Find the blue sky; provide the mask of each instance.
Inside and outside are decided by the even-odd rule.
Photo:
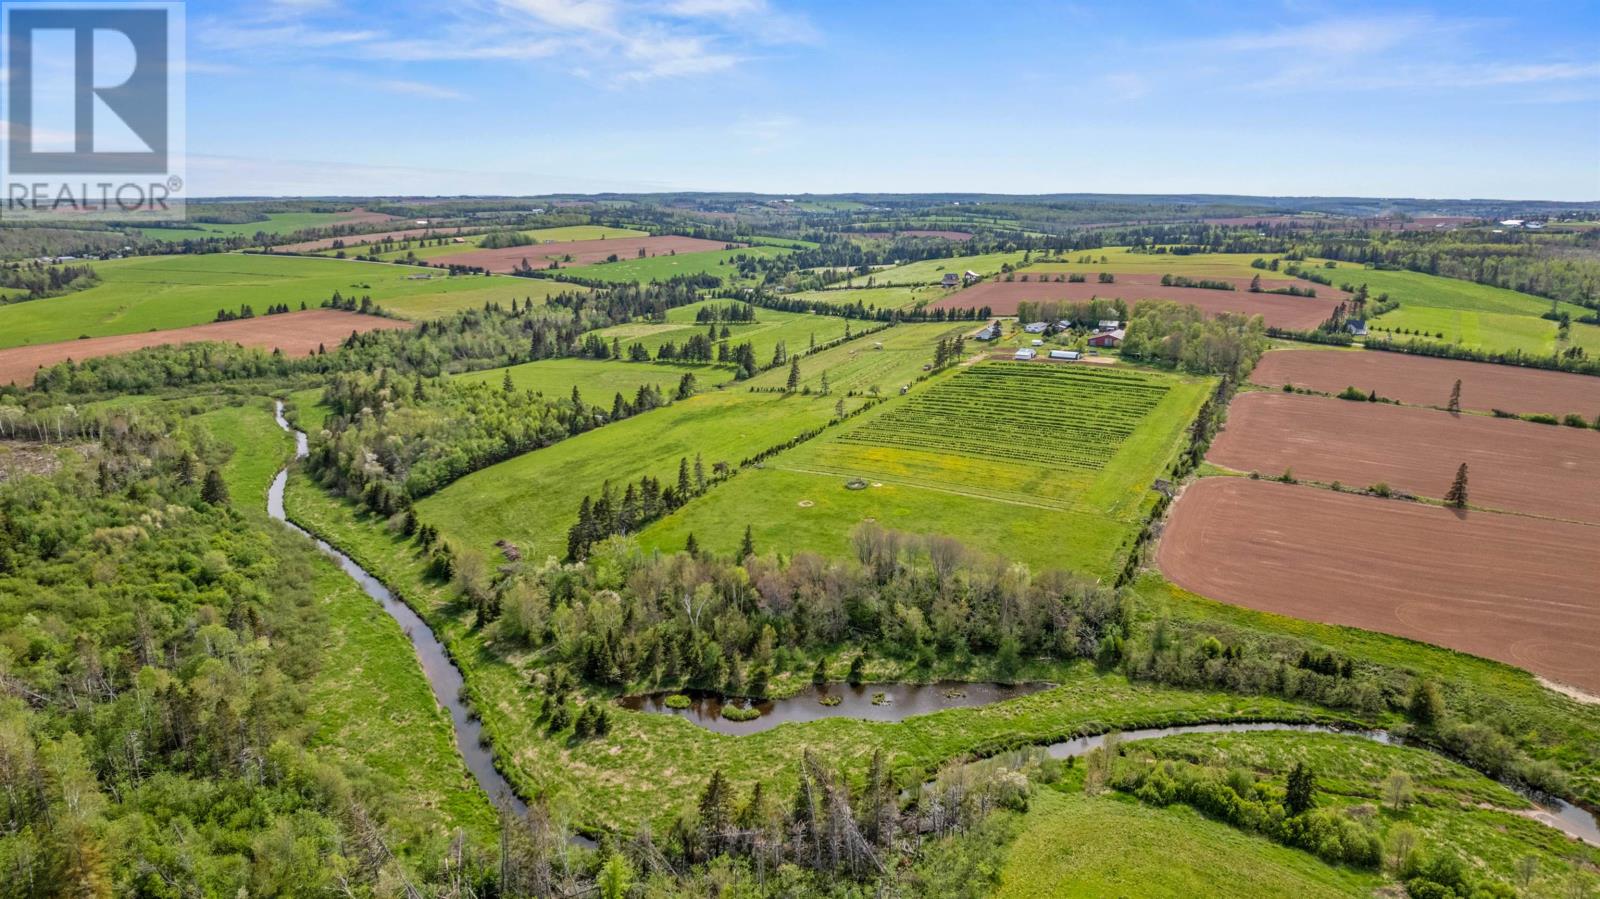
[[[518,193],[670,190],[1103,192],[1600,199],[1600,3],[1564,3],[1103,3],[781,0],[461,0],[432,4],[365,0],[191,1],[189,5],[188,178],[196,194]]]

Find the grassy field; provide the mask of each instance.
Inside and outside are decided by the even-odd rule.
[[[680,365],[664,363],[634,363],[573,358],[544,360],[512,366],[461,374],[453,377],[466,382],[501,385],[508,370],[515,388],[536,391],[553,398],[566,398],[576,386],[586,403],[604,405],[619,391],[630,401],[641,385],[654,384],[670,399],[684,373],[693,374],[702,389],[727,381],[732,375],[728,370],[707,365]]]
[[[898,325],[802,358],[800,363],[802,388],[820,390],[823,373],[827,373],[830,389],[835,393],[870,393],[875,386],[882,395],[892,395],[900,386],[914,382],[933,361],[936,344],[940,338],[954,338],[979,326],[973,323],[914,323]],[[748,386],[768,388],[786,387],[789,371],[786,365],[762,373],[748,382]]]
[[[834,399],[817,396],[754,394],[733,387],[710,392],[598,429],[470,474],[417,504],[419,515],[449,537],[481,551],[492,551],[495,540],[506,539],[517,545],[528,559],[565,555],[567,530],[575,521],[582,496],[597,495],[608,479],[619,486],[648,474],[666,480],[675,479],[680,458],[702,456],[707,469],[720,460],[736,467],[743,459],[827,422],[833,413]]]
[[[149,239],[172,241],[237,236],[251,237],[260,232],[277,235],[290,234],[303,229],[327,227],[349,221],[350,213],[268,213],[267,221],[224,224],[193,222],[182,228],[136,228],[130,229]]]
[[[1345,897],[1370,895],[1382,881],[1378,875],[1328,865],[1308,853],[1278,845],[1262,837],[1245,833],[1184,808],[1156,809],[1119,796],[1088,797],[1082,793],[1045,790],[1036,795],[1022,823],[1024,830],[1010,848],[1002,869],[998,899],[1054,899],[1058,897],[1239,897],[1245,899],[1262,896]]]
[[[872,276],[874,284],[878,286],[938,284],[946,273],[964,274],[968,269],[982,275],[991,275],[1000,271],[1004,264],[1019,265],[1025,255],[1021,252],[1001,252],[972,256],[965,256],[918,261],[874,272]]]
[[[487,840],[495,824],[495,811],[464,765],[456,749],[450,719],[436,703],[407,637],[392,619],[378,611],[373,600],[330,561],[317,554],[312,567],[312,587],[326,614],[325,652],[321,670],[304,694],[310,731],[305,737],[310,748],[331,755],[380,787],[379,794],[391,797],[393,820],[408,837],[437,839],[461,826]],[[222,470],[235,508],[272,528],[265,515],[266,491],[273,477],[293,452],[293,439],[272,420],[270,401],[255,398],[242,405],[226,407],[199,416],[197,420],[235,450]]]
[[[181,327],[213,321],[219,308],[235,310],[248,303],[260,314],[274,302],[316,308],[336,290],[346,296],[370,295],[381,306],[406,316],[425,317],[493,300],[509,304],[510,300],[575,288],[510,277],[435,277],[428,281],[408,278],[421,272],[414,268],[318,258],[235,254],[138,257],[94,263],[102,284],[68,295],[0,307],[0,347]]]
[[[757,363],[764,366],[772,361],[776,345],[783,341],[791,354],[804,352],[814,343],[823,344],[843,336],[848,325],[854,334],[872,323],[850,322],[842,317],[778,311],[758,308],[754,323],[728,323],[730,348],[746,341],[752,343]],[[697,323],[694,317],[706,306],[726,306],[731,301],[713,300],[668,309],[665,322],[632,322],[592,332],[606,341],[618,340],[624,354],[633,343],[640,343],[653,355],[660,346],[669,341],[681,346],[695,334],[708,334],[709,325]],[[719,335],[722,327],[720,323],[715,326]]]
[[[934,285],[918,285],[875,287],[865,287],[867,278],[857,278],[855,287],[798,292],[787,296],[791,298],[840,306],[862,303],[868,308],[887,309],[901,309],[916,308],[943,298],[954,291]]]
[[[1066,252],[1060,261],[1035,262],[1026,269],[1031,273],[1056,272],[1074,272],[1092,274],[1104,271],[1133,274],[1171,274],[1197,278],[1220,279],[1247,282],[1255,274],[1267,278],[1288,278],[1285,274],[1251,268],[1250,262],[1257,258],[1271,258],[1272,254],[1244,254],[1210,253],[1183,255],[1133,253],[1123,246],[1077,252]],[[1085,263],[1077,260],[1088,256],[1092,261]]]
[[[1422,330],[1435,340],[1441,331],[1445,342],[1492,350],[1517,350],[1547,356],[1556,350],[1557,323],[1539,317],[1551,310],[1551,301],[1502,288],[1414,272],[1373,270],[1341,262],[1335,270],[1322,270],[1337,283],[1367,284],[1372,294],[1387,293],[1402,306],[1369,322],[1372,328]],[[1600,326],[1573,323],[1571,344],[1583,347],[1592,354],[1600,353]],[[1575,318],[1591,310],[1572,304],[1560,304],[1559,308]]]
[[[1124,755],[1139,759],[1173,760],[1216,768],[1242,767],[1280,787],[1296,763],[1305,763],[1316,773],[1318,806],[1333,809],[1374,808],[1373,823],[1381,835],[1402,824],[1414,827],[1423,851],[1455,854],[1465,866],[1510,887],[1516,885],[1516,863],[1531,855],[1550,882],[1537,885],[1536,894],[1556,894],[1572,868],[1587,869],[1587,892],[1600,889],[1600,850],[1571,840],[1559,831],[1524,816],[1534,808],[1527,799],[1483,775],[1424,750],[1381,745],[1358,737],[1283,733],[1191,734],[1125,746]],[[1383,784],[1391,772],[1402,771],[1411,779],[1417,801],[1400,811],[1385,803]]]
[[[645,283],[653,281],[665,281],[673,277],[683,275],[711,274],[722,278],[725,284],[733,284],[741,279],[735,261],[741,257],[752,258],[775,258],[793,251],[784,248],[772,246],[754,246],[745,248],[637,258],[563,268],[564,273],[575,277],[612,283]]]
[[[1108,577],[1155,495],[1147,489],[1181,448],[1182,433],[1211,388],[1208,381],[1093,368],[986,363],[914,388],[910,397],[894,399],[827,434],[771,459],[643,531],[640,540],[647,548],[680,549],[691,532],[709,550],[731,553],[750,523],[757,546],[838,555],[849,552],[848,533],[863,519],[908,532],[950,535],[973,548],[1048,568],[1066,568]],[[868,481],[867,489],[846,489],[852,477]]]

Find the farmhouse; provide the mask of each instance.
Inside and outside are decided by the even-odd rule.
[[[941,283],[942,287],[956,287],[960,282],[960,276],[955,273],[951,272],[943,275]]]
[[[1000,335],[1000,327],[996,324],[987,327],[981,330],[975,335],[975,339],[982,341],[988,341],[998,339]]]
[[[1026,325],[1023,330],[1027,333],[1032,334],[1040,334],[1045,333],[1049,325],[1045,322],[1034,322]]]
[[[1346,329],[1352,336],[1367,336],[1368,330],[1365,320],[1361,319],[1352,319],[1347,321],[1346,325]]]
[[[1121,322],[1117,320],[1102,320],[1098,322],[1096,330],[1102,332],[1115,330],[1120,327]]]
[[[1125,338],[1125,331],[1119,328],[1093,335],[1088,341],[1090,346],[1099,347],[1119,347]]]
[[[1037,351],[1030,347],[1024,347],[1017,350],[1014,358],[1019,361],[1031,361],[1037,356]]]
[[[1049,358],[1053,360],[1066,361],[1078,361],[1081,357],[1079,351],[1054,349],[1049,351]]]

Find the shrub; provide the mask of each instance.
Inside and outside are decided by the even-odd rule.
[[[692,701],[690,697],[684,694],[675,693],[666,697],[665,704],[668,708],[679,710],[687,709],[691,707]]]
[[[1556,425],[1560,423],[1558,419],[1553,415],[1541,413],[1535,413],[1523,416],[1524,420],[1535,423],[1550,425]]]
[[[760,713],[758,709],[751,707],[744,707],[728,704],[724,704],[721,709],[721,716],[731,721],[740,722],[750,721],[760,717]]]

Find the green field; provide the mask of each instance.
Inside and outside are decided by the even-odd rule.
[[[657,386],[665,397],[671,398],[683,374],[694,374],[699,388],[704,389],[730,379],[730,371],[711,366],[652,363],[646,364],[571,358],[535,361],[505,368],[491,369],[456,375],[457,380],[473,383],[501,384],[508,370],[515,388],[536,391],[552,398],[566,398],[577,388],[586,403],[605,405],[619,391],[630,401],[640,386],[650,384]]]
[[[856,287],[796,292],[785,297],[840,306],[860,303],[871,309],[900,309],[915,308],[941,299],[954,291],[933,285],[917,285],[874,287],[859,286],[867,283],[867,278],[855,278]]]
[[[171,241],[238,236],[251,237],[260,232],[276,235],[287,235],[304,229],[328,227],[349,221],[349,213],[271,213],[267,214],[267,221],[224,224],[194,222],[183,228],[130,228],[148,239]],[[203,214],[203,210],[197,209],[194,214]]]
[[[1238,830],[1184,808],[1155,809],[1120,796],[1089,797],[1083,794],[1045,790],[1036,795],[1022,823],[1024,829],[1009,850],[1000,874],[999,899],[1055,899],[1059,897],[1238,897],[1244,899],[1266,896],[1325,897],[1367,897],[1383,881],[1376,875],[1328,865],[1309,854]]]
[[[702,456],[707,469],[720,460],[736,467],[743,459],[827,422],[833,413],[834,399],[817,396],[754,394],[733,387],[710,392],[591,431],[471,474],[417,504],[419,515],[445,535],[486,553],[502,538],[517,545],[528,559],[565,555],[567,530],[575,521],[582,496],[599,493],[607,479],[620,486],[647,474],[666,480],[675,478],[680,458]]]
[[[986,276],[998,273],[1004,264],[1020,265],[1024,256],[1023,252],[1000,252],[980,255],[951,257],[918,261],[874,272],[872,276],[874,284],[878,286],[938,284],[947,272],[961,275],[970,270]]]
[[[821,390],[823,373],[827,374],[830,389],[834,394],[871,393],[875,387],[881,395],[890,396],[925,373],[924,367],[932,364],[936,344],[942,338],[953,339],[976,328],[973,323],[914,323],[898,325],[802,358],[800,362],[800,387]],[[786,388],[790,367],[781,366],[762,373],[748,382],[750,386],[766,388]]]
[[[446,277],[441,274],[428,280],[413,280],[411,276],[427,273],[415,268],[319,258],[249,254],[211,254],[137,257],[94,263],[102,283],[83,291],[52,298],[0,306],[0,347],[182,327],[214,321],[218,309],[252,305],[259,315],[274,302],[316,308],[336,290],[346,296],[370,295],[381,306],[403,316],[428,317],[490,301],[506,302],[579,288],[513,277]]]
[[[1387,293],[1402,306],[1369,322],[1371,328],[1422,330],[1436,341],[1438,332],[1444,332],[1443,341],[1494,351],[1520,350],[1526,353],[1548,355],[1556,351],[1557,323],[1539,317],[1551,310],[1551,301],[1519,292],[1472,282],[1407,271],[1380,271],[1340,262],[1335,270],[1322,272],[1333,277],[1335,283],[1367,284],[1372,294]],[[1600,326],[1575,323],[1571,326],[1571,345],[1581,346],[1592,355],[1600,352]],[[1558,307],[1575,318],[1593,311],[1570,303]],[[1396,339],[1405,340],[1405,335],[1395,334]]]
[[[764,366],[772,361],[777,343],[783,342],[791,354],[804,352],[814,343],[823,344],[843,336],[848,324],[854,334],[872,323],[848,322],[842,317],[788,312],[757,308],[755,323],[728,323],[730,348],[747,341],[752,344],[757,363]],[[672,342],[681,347],[687,339],[697,334],[708,334],[710,325],[695,322],[695,317],[703,307],[728,306],[728,300],[712,300],[672,308],[667,311],[664,322],[639,321],[618,325],[592,332],[606,341],[618,340],[624,355],[632,344],[640,343],[653,355],[662,344]],[[721,324],[715,325],[720,339]]]
[[[1274,254],[1203,253],[1184,255],[1133,253],[1123,246],[1064,253],[1059,261],[1034,262],[1027,270],[1032,273],[1076,272],[1090,274],[1106,271],[1133,274],[1167,274],[1182,275],[1192,278],[1222,279],[1245,282],[1242,289],[1255,274],[1267,278],[1290,278],[1287,274],[1252,268],[1249,263],[1257,258],[1271,258]],[[1093,261],[1086,263],[1076,261],[1086,255]]]
[[[841,555],[849,551],[849,532],[863,519],[908,532],[949,535],[976,549],[1027,562],[1039,568],[1067,568],[1108,577],[1155,495],[1148,489],[1179,451],[1183,432],[1210,390],[1210,382],[1128,371],[999,362],[944,375],[865,414],[834,431],[780,455],[647,528],[640,537],[646,547],[680,549],[691,532],[709,550],[732,552],[749,522],[758,546]],[[868,481],[867,489],[846,489],[852,477]]]
[[[721,277],[726,285],[741,280],[735,262],[739,257],[756,258],[775,258],[793,251],[784,248],[771,246],[754,246],[730,250],[719,250],[631,259],[561,268],[561,271],[574,277],[611,283],[647,283],[653,281],[665,281],[676,276],[709,274]]]

